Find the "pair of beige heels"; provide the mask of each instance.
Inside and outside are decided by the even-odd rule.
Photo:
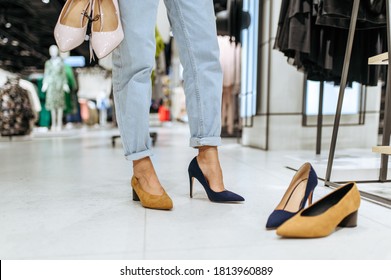
[[[90,43],[91,59],[93,50],[98,58],[103,58],[113,51],[121,42],[124,37],[120,16],[118,0],[68,0],[64,6],[58,19],[54,32],[54,36],[59,49],[64,52],[72,50],[82,44],[86,37],[88,22],[92,21],[91,30]]]

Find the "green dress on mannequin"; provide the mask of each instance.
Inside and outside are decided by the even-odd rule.
[[[51,115],[50,111],[47,110],[45,106],[46,102],[46,96],[45,92],[42,91],[43,78],[41,78],[36,81],[38,89],[38,94],[40,101],[42,110],[41,108],[41,110],[39,114],[39,118],[38,125],[40,127],[50,127],[51,121]]]
[[[53,45],[49,47],[49,52],[51,57],[45,64],[43,84],[41,90],[46,93],[46,99],[45,108],[51,112],[51,131],[61,131],[63,123],[63,111],[65,108],[65,99],[64,94],[70,91],[68,84],[63,60],[59,55],[59,51],[57,45]]]
[[[64,64],[60,57],[56,57],[55,59],[49,59],[45,64],[45,71],[43,84],[47,84],[48,86],[46,92],[46,101],[45,105],[46,109],[50,111],[60,109],[64,109],[65,107],[64,89],[63,88],[67,81]]]
[[[70,93],[65,93],[65,103],[64,114],[75,114],[77,111],[77,85],[75,75],[74,75],[72,67],[66,64],[64,66],[68,85],[70,89]]]

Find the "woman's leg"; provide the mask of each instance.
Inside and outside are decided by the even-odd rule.
[[[124,149],[126,159],[133,161],[133,174],[138,180],[143,189],[152,194],[162,194],[163,190],[159,182],[150,159],[151,153],[151,141],[149,131],[149,114],[151,99],[151,74],[155,61],[155,28],[158,5],[159,1],[155,0],[119,0],[120,11],[125,37],[123,41],[118,48],[113,51],[113,81],[114,97],[118,124]]]
[[[195,1],[183,0],[165,0],[169,18],[173,29],[174,36],[179,46],[180,60],[184,67],[184,83],[191,136],[190,141],[190,146],[199,148],[198,162],[201,169],[205,176],[208,180],[211,187],[214,191],[220,191],[224,190],[223,178],[218,157],[218,152],[217,148],[221,143],[220,133],[221,129],[222,74],[219,57],[219,51],[214,10],[212,0],[199,0]]]

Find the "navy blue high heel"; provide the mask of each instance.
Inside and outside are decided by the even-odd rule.
[[[211,189],[209,185],[198,164],[196,156],[190,163],[188,169],[190,184],[190,197],[193,198],[193,183],[194,177],[201,183],[205,190],[210,201],[215,202],[238,202],[246,200],[241,196],[230,191],[226,190],[220,192],[216,192]]]
[[[274,229],[278,227],[286,221],[291,218],[301,210],[304,208],[307,200],[308,199],[310,206],[312,203],[313,192],[318,182],[317,175],[312,167],[310,163],[307,162],[301,166],[294,176],[289,186],[282,199],[278,205],[268,218],[266,226],[267,229]]]

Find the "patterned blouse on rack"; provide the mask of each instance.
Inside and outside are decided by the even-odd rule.
[[[31,132],[31,120],[34,119],[34,116],[28,95],[28,93],[26,90],[19,86],[17,79],[16,81],[8,81],[0,90],[0,134],[3,136],[9,136],[26,135]]]

